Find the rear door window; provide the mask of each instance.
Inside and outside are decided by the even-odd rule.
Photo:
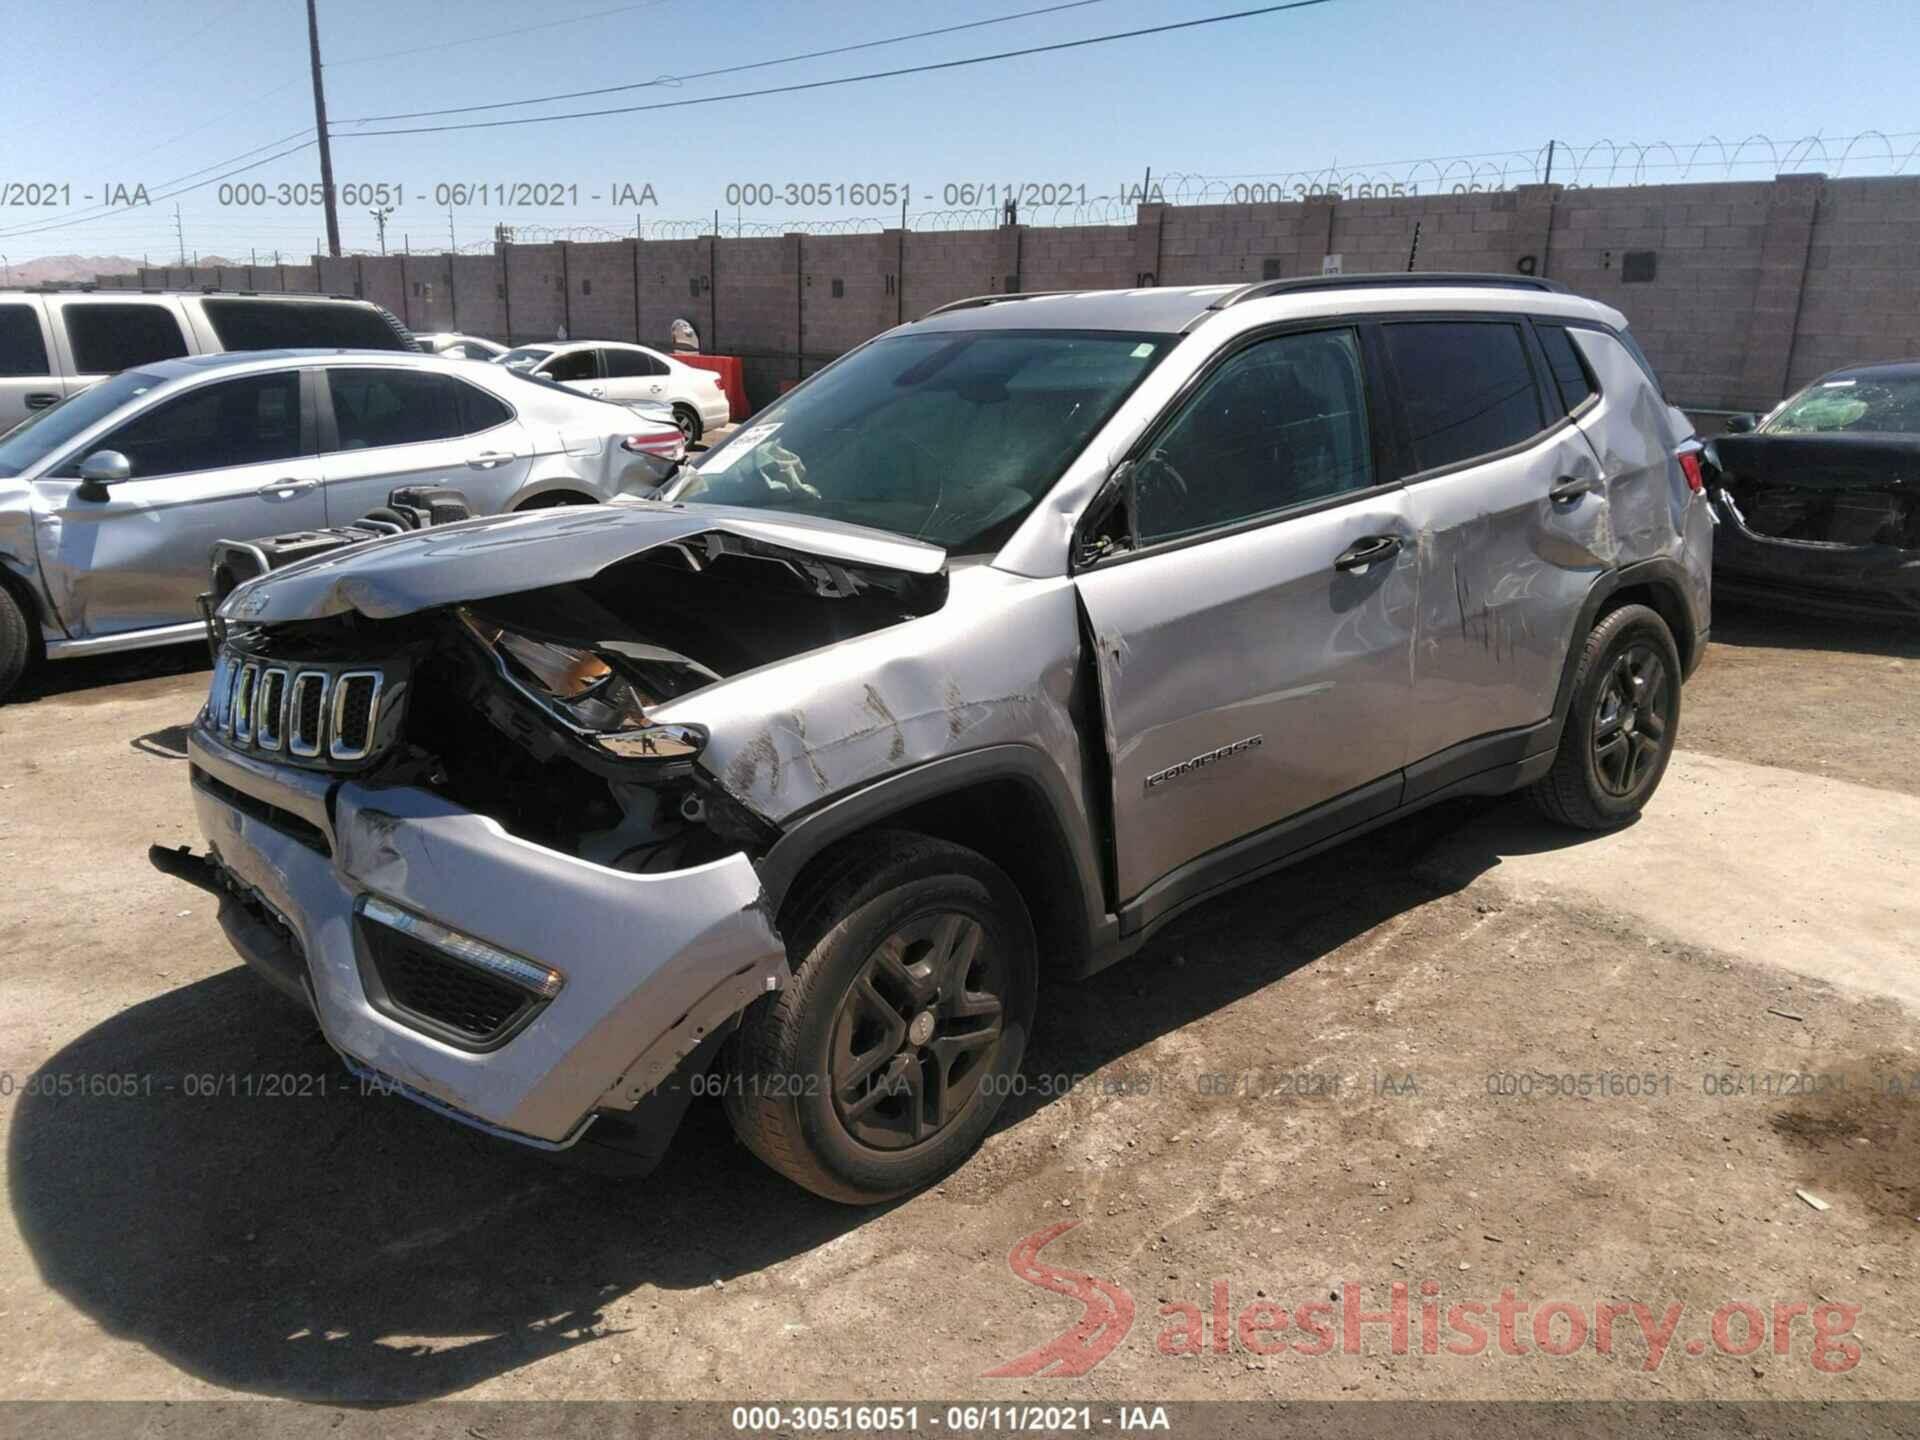
[[[119,451],[128,457],[134,479],[221,469],[297,458],[301,451],[298,371],[284,371],[204,385],[160,404],[104,437],[93,449]]]
[[[1388,323],[1382,329],[1398,380],[1417,471],[1425,471],[1505,450],[1530,438],[1544,428],[1539,395],[1519,324],[1508,321],[1420,321]]]
[[[37,307],[24,303],[0,304],[0,377],[40,377],[52,374]]]
[[[606,376],[611,377],[645,377],[667,374],[667,366],[639,349],[610,348],[601,351]]]
[[[340,367],[326,370],[340,450],[351,451],[449,439],[493,427],[513,417],[510,409],[497,398],[453,377],[428,370]]]
[[[597,378],[597,368],[594,350],[584,349],[557,356],[539,370],[542,375],[557,382],[575,382]]]
[[[107,374],[188,355],[188,347],[176,314],[166,305],[150,303],[73,303],[59,307],[77,375]]]
[[[262,350],[307,348],[405,350],[411,348],[385,316],[370,305],[339,301],[289,301],[241,298],[208,298],[200,303],[223,349],[230,350]]]

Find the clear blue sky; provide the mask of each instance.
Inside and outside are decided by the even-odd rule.
[[[635,213],[592,198],[617,181],[654,186],[650,221],[712,216],[730,182],[911,181],[916,211],[941,209],[948,182],[1063,181],[1103,196],[1153,170],[1242,178],[1336,166],[1399,179],[1416,157],[1538,150],[1547,140],[1672,142],[1683,157],[1700,138],[1920,131],[1912,74],[1920,43],[1920,6],[1909,0],[1865,0],[1817,11],[1768,0],[1629,1],[1562,7],[1535,0],[1335,0],[1313,9],[941,73],[645,114],[433,135],[356,138],[352,118],[643,81],[1013,13],[1046,0],[952,0],[936,8],[847,0],[666,0],[609,14],[622,0],[320,0],[337,180],[402,182],[406,195],[389,226],[389,244],[439,248],[449,228],[431,193],[440,181],[577,183],[580,203],[549,211],[471,204],[453,217],[461,243],[483,240],[495,222],[612,228],[631,234]],[[8,7],[9,81],[0,95],[0,181],[70,183],[72,207],[0,210],[0,248],[13,260],[64,252],[174,255],[173,202],[30,234],[81,212],[107,182],[164,183],[312,124],[302,0],[70,0],[58,5]],[[568,104],[445,118],[482,119],[689,98],[969,56],[1248,8],[1256,0],[1103,0],[1063,12],[910,43]],[[305,255],[323,230],[318,207],[222,208],[212,186],[179,197],[188,251]],[[272,187],[318,176],[312,149],[234,177]],[[876,207],[775,205],[744,211],[749,222],[878,213]],[[342,208],[344,244],[373,246],[374,223],[362,206]],[[546,29],[410,54],[397,53],[536,24]],[[1748,149],[1736,177],[1767,175],[1764,151]],[[1881,151],[1846,174],[1890,169]],[[1894,141],[1905,156],[1920,133]]]

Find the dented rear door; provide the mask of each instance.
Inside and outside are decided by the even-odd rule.
[[[1592,584],[1611,564],[1609,501],[1598,459],[1556,395],[1523,317],[1482,316],[1392,322],[1382,327],[1393,363],[1412,472],[1405,483],[1420,549],[1419,599],[1413,682],[1415,704],[1410,759],[1415,763],[1492,733],[1530,727],[1550,717],[1575,621]]]

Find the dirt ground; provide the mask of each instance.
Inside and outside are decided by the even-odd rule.
[[[11,1224],[0,1231],[0,1396],[13,1399],[283,1397],[397,1404],[438,1399],[767,1399],[1876,1398],[1920,1395],[1920,1026],[1878,956],[1920,953],[1907,846],[1895,840],[1827,854],[1825,836],[1920,834],[1915,637],[1725,613],[1707,663],[1687,692],[1671,809],[1590,851],[1509,804],[1457,804],[1366,839],[1195,913],[1140,956],[1083,985],[1046,990],[1026,1082],[983,1151],[937,1191],[870,1211],[819,1202],[762,1169],[699,1104],[662,1169],[641,1182],[585,1174],[474,1136],[398,1099],[359,1094],[307,1022],[234,964],[205,897],[149,869],[147,844],[194,842],[181,746],[206,678],[192,651],[56,669],[38,695],[0,710],[0,1064]],[[1818,916],[1760,865],[1745,804],[1777,814],[1815,863],[1889,895],[1887,910]],[[1688,891],[1728,896],[1775,928],[1820,921],[1805,954],[1688,918]],[[1345,1344],[1346,1308],[1389,1313],[1395,1284],[1408,1285],[1409,1341],[1371,1319]],[[1477,1352],[1448,1316],[1475,1304],[1486,1339]],[[1521,1311],[1505,1346],[1494,1308],[1507,1290]],[[1613,1307],[1611,1354],[1598,1350],[1599,1307]],[[1423,1347],[1423,1305],[1436,1314],[1437,1354]]]

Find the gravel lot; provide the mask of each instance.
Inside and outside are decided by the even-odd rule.
[[[182,742],[206,680],[193,650],[58,667],[29,700],[0,709],[0,1065],[12,1223],[0,1235],[1,1395],[11,1399],[281,1397],[366,1401],[568,1398],[1878,1398],[1920,1393],[1920,1095],[1888,1093],[1920,1072],[1918,637],[1728,612],[1685,702],[1679,756],[1649,816],[1621,835],[1582,844],[1505,804],[1458,804],[1375,835],[1194,914],[1142,955],[1085,985],[1046,992],[1024,1095],[978,1156],[938,1191],[868,1212],[818,1202],[763,1169],[732,1141],[716,1108],[696,1108],[665,1166],[640,1183],[584,1174],[473,1136],[399,1100],[358,1094],[307,1023],[234,964],[206,897],[148,868],[147,844],[193,842]],[[1042,1262],[1098,1278],[1132,1299],[1132,1329],[1084,1375],[988,1376],[1081,1319],[1079,1302],[1016,1276],[1008,1257],[1021,1238],[1064,1225]],[[1370,1322],[1356,1352],[1259,1354],[1212,1313],[1322,1302],[1337,1342],[1347,1286],[1379,1312],[1397,1281],[1413,1286],[1410,1353]],[[1683,1308],[1660,1364],[1623,1308],[1610,1353],[1541,1354],[1530,1311],[1552,1303]],[[1446,1308],[1515,1292],[1524,1354],[1421,1352],[1422,1281]],[[1788,1316],[1786,1349],[1711,1343],[1713,1311],[1727,1301],[1860,1308],[1816,1366],[1811,1318]],[[143,1076],[135,1095],[26,1093],[32,1076]]]

